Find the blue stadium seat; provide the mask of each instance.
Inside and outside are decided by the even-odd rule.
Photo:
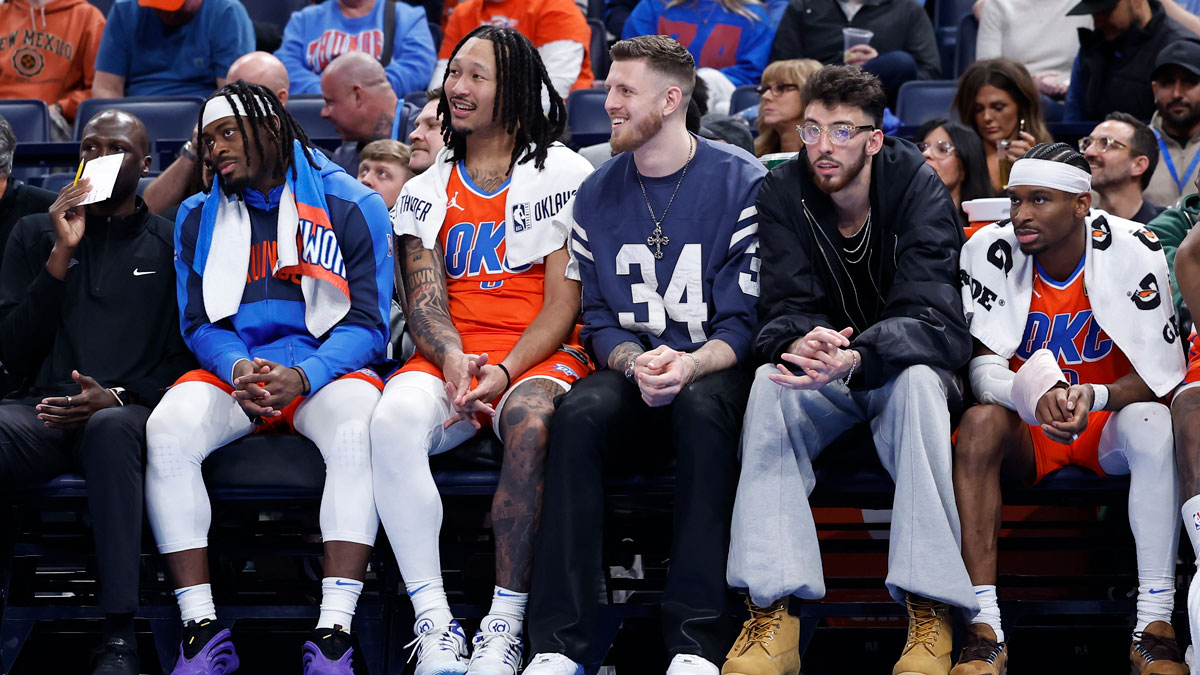
[[[570,133],[570,145],[575,148],[606,142],[611,134],[611,123],[604,106],[607,92],[602,89],[580,89],[571,92],[567,99],[567,128]]]
[[[60,190],[74,179],[74,172],[61,172],[47,175],[42,182],[42,188],[48,190],[57,194]]]
[[[953,80],[926,80],[922,81],[909,81],[901,86],[898,95],[896,113],[904,126],[917,126],[930,119],[948,116],[955,92],[957,83]]]
[[[47,142],[50,138],[50,125],[47,105],[44,101],[33,99],[15,99],[0,101],[0,113],[8,122],[12,128],[18,143],[28,143]]]
[[[958,25],[954,55],[954,71],[946,76],[959,77],[976,59],[976,42],[979,26],[979,22],[972,13],[967,13],[961,19]]]
[[[589,49],[593,74],[597,81],[603,81],[607,76],[610,64],[607,31],[601,19],[589,18],[587,22],[591,30],[591,38]]]
[[[434,44],[435,52],[439,50],[443,39],[443,32],[439,24],[435,22],[429,22],[428,24]]]
[[[151,143],[161,139],[187,139],[191,138],[204,102],[200,97],[127,97],[118,99],[86,99],[80,103],[76,116],[75,127],[75,139],[81,140],[82,129],[91,118],[100,111],[110,108],[118,108],[136,116],[145,124]]]
[[[731,97],[731,101],[729,110],[731,115],[751,107],[757,108],[760,102],[760,97],[756,90],[758,85],[752,84],[747,84],[736,87]]]
[[[115,0],[89,0],[90,4],[96,6],[106,17]]]
[[[252,22],[267,23],[277,25],[282,29],[290,18],[292,13],[301,9],[310,4],[305,0],[241,0]]]
[[[338,137],[332,124],[319,115],[324,105],[322,97],[317,94],[290,96],[285,108],[304,129],[309,138],[316,139],[329,139]]]

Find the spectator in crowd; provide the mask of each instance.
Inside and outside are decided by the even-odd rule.
[[[701,119],[697,135],[706,139],[735,146],[744,150],[750,155],[754,155],[754,139],[749,126],[744,120],[732,116],[710,113]]]
[[[788,613],[789,597],[821,598],[825,589],[817,532],[807,500],[815,484],[811,460],[850,427],[869,421],[881,460],[895,482],[886,585],[893,598],[908,605],[908,638],[893,673],[946,674],[953,642],[950,605],[973,611],[977,606],[958,548],[959,524],[952,490],[950,409],[960,401],[954,371],[965,364],[971,348],[959,293],[957,257],[965,235],[947,189],[910,143],[885,136],[880,129],[886,100],[878,77],[854,67],[834,66],[817,71],[805,85],[804,149],[799,160],[778,165],[765,179],[756,202],[761,243],[759,324],[753,345],[759,361],[743,427],[741,475],[734,508],[727,580],[732,587],[748,589],[751,614],[725,665],[724,673],[786,674],[799,671],[799,620]]]
[[[1158,163],[1159,151],[1153,132],[1147,125],[1128,114],[1119,112],[1109,114],[1104,121],[1095,127],[1089,136],[1080,139],[1079,148],[1091,168],[1091,190],[1100,196],[1098,208],[1113,215],[1146,225],[1165,209],[1143,199],[1143,191],[1149,183]]]
[[[203,108],[198,159],[215,165],[214,189],[186,200],[177,219],[175,268],[182,336],[202,366],[175,382],[147,423],[146,511],[159,549],[169,569],[184,626],[175,673],[232,673],[239,665],[230,630],[218,621],[209,580],[207,541],[211,510],[202,472],[203,461],[218,448],[252,433],[299,433],[313,441],[327,464],[320,518],[325,553],[320,616],[301,652],[306,672],[350,674],[353,656],[349,632],[378,525],[370,475],[371,459],[368,424],[384,383],[370,366],[385,353],[393,275],[387,211],[379,195],[361,185],[307,145],[304,132],[268,88],[237,81],[212,94]]]
[[[65,141],[72,137],[72,123],[79,102],[91,95],[95,70],[94,66],[106,20],[99,9],[84,0],[11,0],[0,6],[0,34],[10,38],[0,41],[0,62],[7,65],[0,69],[0,98],[9,99],[27,98],[44,100],[50,108],[53,140]]]
[[[974,131],[963,124],[942,119],[927,120],[919,129],[915,137],[920,139],[916,144],[923,155],[927,164],[932,167],[949,191],[961,219],[966,223],[968,218],[961,208],[962,202],[992,197],[996,194],[991,186],[983,143]]]
[[[236,59],[254,50],[255,44],[251,22],[245,8],[236,0],[117,0],[110,10],[96,60],[92,96],[96,98],[118,98],[126,96],[187,96],[206,97],[215,89],[225,85],[225,74]]]
[[[639,0],[606,0],[603,13],[603,22],[608,33],[614,36],[621,36],[626,22],[636,6],[639,4]],[[777,28],[790,0],[766,0],[759,3],[765,5],[772,29]]]
[[[662,34],[677,40],[692,54],[698,68],[697,75],[705,80],[709,93],[709,110],[723,115],[729,112],[729,101],[735,87],[759,82],[768,59],[775,30],[760,0],[641,0],[624,25],[622,38],[628,39],[636,36]]]
[[[1194,35],[1200,36],[1200,0],[1159,0],[1168,16],[1177,22]]]
[[[755,140],[755,153],[759,156],[780,152],[798,152],[802,147],[798,127],[803,121],[805,107],[800,95],[801,91],[809,76],[821,68],[821,64],[813,59],[790,59],[771,63],[764,69],[760,86],[758,90],[761,100],[758,113],[758,136]]]
[[[1035,144],[1052,140],[1043,118],[1040,96],[1028,72],[1021,64],[1007,58],[973,62],[960,78],[952,107],[958,111],[959,118],[981,137],[986,155],[990,180],[995,192],[1002,195],[1001,158],[1010,163],[1018,159]],[[1009,145],[1008,150],[1001,150],[1002,141]]]
[[[415,175],[409,166],[411,151],[409,146],[392,139],[381,139],[367,144],[363,149],[360,157],[358,177],[359,182],[379,193],[383,198],[385,205],[390,209],[395,203],[404,184]]]
[[[1155,109],[1152,93],[1146,85],[1151,80],[1157,56],[1165,46],[1190,34],[1166,14],[1157,0],[1081,0],[1067,15],[1093,15],[1094,30],[1078,29],[1080,51],[1074,64],[1066,99],[1065,119],[1069,121],[1101,120],[1110,112],[1126,112],[1139,119],[1150,119]]]
[[[1074,61],[1079,50],[1077,29],[1092,29],[1091,16],[1068,16],[1066,12],[1077,4],[1079,0],[986,0],[979,18],[979,26],[976,42],[976,58],[980,60],[1007,58],[1021,63],[1031,74],[1039,92],[1060,99],[1066,94]]]
[[[85,475],[100,587],[100,606],[105,615],[104,634],[92,668],[96,675],[135,675],[140,673],[134,630],[140,568],[146,419],[168,386],[193,363],[179,333],[173,269],[173,225],[149,212],[136,194],[137,181],[150,170],[149,143],[143,123],[127,113],[106,109],[84,125],[80,156],[87,160],[114,154],[125,154],[111,196],[103,201],[81,206],[93,186],[85,179],[65,186],[47,212],[26,217],[15,226],[0,269],[0,357],[9,371],[23,377],[23,385],[0,405],[0,491],[74,471]]]
[[[413,129],[408,136],[411,154],[408,164],[410,170],[416,174],[421,174],[432,165],[437,154],[444,147],[445,143],[442,133],[442,122],[438,107],[443,94],[442,88],[438,87],[427,92],[427,102],[416,117]]]
[[[202,166],[200,172],[196,172],[196,158],[197,134],[195,130],[191,139],[181,147],[177,159],[145,187],[142,196],[151,212],[162,215],[173,221],[177,208],[188,196],[202,191],[207,192],[212,181],[211,168]],[[286,67],[273,55],[266,52],[252,52],[238,58],[230,67],[225,79],[229,82],[243,81],[262,85],[272,91],[285,105],[288,99],[289,81]]]
[[[1150,202],[1166,206],[1174,204],[1180,197],[1194,191],[1195,182],[1200,175],[1200,81],[1200,43],[1192,40],[1180,40],[1163,49],[1156,60],[1151,82],[1156,108],[1150,124],[1155,134],[1160,152],[1158,166],[1150,183],[1142,195]]]
[[[1191,313],[1184,303],[1176,277],[1176,267],[1175,259],[1180,245],[1188,233],[1197,223],[1200,216],[1200,194],[1194,192],[1182,198],[1177,205],[1166,209],[1150,222],[1147,226],[1157,237],[1163,248],[1171,274],[1171,284],[1172,298],[1182,327],[1192,323]],[[1192,189],[1200,190],[1200,175],[1198,175]],[[1190,475],[1180,465],[1181,475]]]
[[[811,57],[825,64],[858,65],[880,77],[889,101],[894,102],[899,88],[904,82],[915,79],[935,79],[941,76],[940,58],[932,25],[923,6],[910,0],[867,0],[863,2],[817,0],[806,2],[791,1],[783,15],[772,47],[770,61]],[[873,35],[869,44],[856,46],[844,52],[842,30],[850,27],[872,31]]]
[[[333,153],[332,159],[352,175],[358,174],[359,154],[363,146],[377,139],[401,139],[406,117],[402,109],[403,103],[387,80],[385,69],[379,62],[364,52],[346,52],[334,60],[321,76],[321,86],[324,105],[321,111],[321,117],[330,121],[343,142]]]
[[[25,216],[34,213],[45,213],[47,209],[55,200],[56,196],[53,192],[27,184],[12,177],[13,158],[17,140],[11,126],[6,119],[0,116],[0,261],[3,260],[4,250],[15,223]],[[0,392],[1,396],[7,392]]]
[[[954,675],[1005,673],[1008,651],[997,598],[997,546],[1002,514],[1001,475],[1008,475],[1032,486],[1063,466],[1081,466],[1101,475],[1129,475],[1128,519],[1136,545],[1137,585],[1136,615],[1129,653],[1131,674],[1188,673],[1172,624],[1180,521],[1171,414],[1159,401],[1184,380],[1185,364],[1173,306],[1159,296],[1169,283],[1166,263],[1156,239],[1138,224],[1092,209],[1088,160],[1064,143],[1039,144],[1014,164],[1008,192],[1012,202],[1010,223],[989,225],[976,232],[961,252],[962,297],[975,346],[969,369],[972,389],[980,404],[967,409],[957,430],[953,485],[962,525],[962,551],[980,609],[968,617],[969,631]],[[1030,645],[1031,659],[1037,659],[1037,645]]]
[[[437,164],[406,184],[392,218],[411,334],[419,351],[392,375],[370,425],[377,504],[415,613],[417,673],[468,673],[466,640],[447,603],[438,545],[443,506],[429,466],[429,457],[468,441],[487,423],[503,443],[503,461],[492,509],[496,584],[490,607],[472,641],[469,672],[516,675],[522,659],[522,634],[541,499],[548,430],[555,399],[593,370],[576,337],[580,293],[578,281],[567,277],[570,199],[592,166],[555,140],[565,127],[565,106],[558,94],[550,93],[551,110],[542,112],[540,90],[551,82],[532,42],[512,28],[477,26],[453,48],[441,106],[447,143]]]
[[[758,241],[754,199],[766,170],[752,156],[689,134],[685,120],[688,99],[697,77],[693,57],[681,44],[665,36],[639,36],[613,45],[607,109],[614,122],[612,145],[620,154],[585,180],[574,200],[570,245],[583,291],[583,340],[603,369],[577,384],[558,406],[551,432],[543,526],[538,540],[530,621],[532,659],[526,675],[580,672],[594,650],[596,605],[599,594],[605,475],[633,461],[640,465],[676,463],[679,477],[671,558],[663,601],[662,631],[671,675],[715,674],[728,646],[727,595],[724,574],[736,473],[736,448],[750,383],[747,369],[757,296]],[[688,277],[690,311],[684,313],[668,289]],[[648,321],[633,318],[644,303],[651,307]],[[627,275],[629,263],[641,272]]]
[[[436,53],[426,17],[421,9],[404,3],[384,0],[330,0],[293,13],[285,28],[283,42],[276,54],[286,66],[291,79],[293,95],[322,93],[323,74],[338,57],[348,52],[362,52],[379,62],[386,72],[385,80],[393,90],[394,95],[402,98],[411,92],[423,90],[431,75]],[[388,41],[384,11],[391,6],[395,10],[394,36]]]
[[[488,24],[516,29],[531,41],[537,49],[548,72],[555,91],[564,99],[571,90],[591,87],[593,83],[592,67],[589,54],[591,31],[583,14],[572,0],[465,0],[457,5],[446,24],[438,60],[428,87],[433,88],[443,85],[450,54],[456,45],[477,26]]]

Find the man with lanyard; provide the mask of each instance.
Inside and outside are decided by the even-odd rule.
[[[541,498],[548,430],[555,400],[592,369],[575,336],[580,300],[579,283],[567,277],[568,203],[592,166],[557,141],[565,126],[565,110],[532,43],[514,29],[482,26],[469,33],[452,51],[439,104],[447,144],[424,173],[407,182],[393,211],[406,317],[417,351],[389,380],[371,425],[377,506],[414,608],[416,675],[471,672],[516,675],[522,658],[522,632]],[[496,583],[490,607],[473,639],[469,665],[463,631],[451,614],[443,584],[438,542],[443,508],[429,465],[429,456],[450,450],[474,436],[487,423],[503,443],[503,462],[491,512],[496,558]],[[538,89],[551,101],[548,113],[542,111]]]
[[[321,78],[322,95],[325,103],[320,115],[331,123],[344,143],[335,150],[332,159],[352,175],[357,175],[360,152],[367,143],[382,139],[403,140],[408,116],[404,108],[404,100],[398,97],[388,82],[385,70],[377,60],[360,51],[350,51],[336,58],[324,72]]]
[[[1150,123],[1158,142],[1160,151],[1159,166],[1143,194],[1146,201],[1163,206],[1173,206],[1181,197],[1191,193],[1200,168],[1200,42],[1188,39],[1174,42],[1163,48],[1156,60],[1151,83],[1157,109]]]
[[[369,366],[382,359],[387,341],[393,274],[386,209],[381,197],[309,147],[304,132],[268,88],[238,81],[211,95],[202,110],[198,166],[211,165],[215,173],[212,192],[194,195],[182,204],[176,229],[176,271],[182,334],[203,368],[186,374],[172,387],[148,421],[147,513],[160,551],[166,557],[184,625],[175,674],[230,673],[239,665],[228,628],[218,622],[209,581],[206,539],[212,514],[200,466],[213,451],[251,432],[301,433],[315,443],[327,465],[319,519],[325,551],[321,607],[316,629],[303,647],[304,673],[350,675],[353,655],[349,631],[378,524],[372,492],[368,423],[384,383]]]
[[[724,673],[793,673],[799,670],[799,620],[787,613],[789,597],[821,598],[825,591],[817,532],[806,497],[815,486],[812,459],[851,427],[869,422],[878,456],[896,484],[886,585],[893,598],[908,607],[908,638],[893,673],[943,675],[949,671],[952,640],[949,606],[973,609],[976,603],[958,548],[959,529],[951,482],[950,406],[962,397],[953,372],[968,360],[970,344],[957,287],[956,262],[964,235],[952,199],[939,178],[912,145],[885,136],[880,129],[886,100],[879,78],[854,66],[827,66],[810,77],[801,96],[807,106],[800,132],[806,146],[798,159],[774,168],[763,183],[757,202],[762,250],[760,325],[753,345],[763,365],[756,372],[742,434],[742,465],[734,512],[728,574],[729,585],[748,589],[751,614],[724,667]]]
[[[727,649],[729,630],[724,574],[737,465],[735,452],[751,378],[743,365],[749,356],[758,290],[758,226],[754,200],[766,170],[749,153],[692,135],[685,129],[688,106],[697,78],[694,60],[686,48],[666,35],[632,37],[613,45],[606,108],[613,123],[612,147],[619,154],[585,181],[575,198],[571,241],[573,264],[583,285],[583,339],[603,369],[579,383],[558,405],[552,430],[543,525],[538,540],[530,622],[533,657],[527,675],[581,672],[592,650],[600,585],[605,471],[643,471],[676,461],[677,488],[672,551],[663,601],[662,633],[672,675],[715,675]]]
[[[1132,674],[1181,675],[1187,671],[1171,625],[1179,524],[1171,414],[1157,399],[1169,393],[1185,375],[1174,308],[1167,295],[1168,272],[1158,239],[1139,224],[1091,208],[1091,172],[1086,158],[1064,143],[1036,145],[1013,165],[1008,191],[1012,204],[1011,221],[989,225],[975,234],[960,254],[963,300],[975,346],[970,366],[971,385],[980,404],[966,410],[956,435],[954,485],[962,526],[962,552],[980,607],[969,619],[969,634],[954,675],[1003,674],[1009,656],[996,597],[997,540],[1001,521],[1001,473],[1033,484],[1065,465],[1083,466],[1098,474],[1130,475],[1129,520],[1137,548],[1138,580],[1137,613],[1129,656]]]

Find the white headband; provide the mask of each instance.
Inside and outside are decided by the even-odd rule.
[[[248,115],[239,97],[235,95],[228,97],[221,94],[207,101],[203,110],[201,130],[213,122],[228,117],[232,116],[236,113],[244,118]],[[263,97],[257,95],[252,97],[261,112],[266,113],[269,109],[267,102]],[[229,100],[232,99],[232,106]]]
[[[1089,192],[1091,188],[1091,175],[1083,170],[1065,163],[1038,159],[1025,158],[1016,161],[1012,166],[1008,186],[1034,186],[1051,188],[1073,194]]]

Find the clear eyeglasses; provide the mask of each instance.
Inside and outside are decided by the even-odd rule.
[[[822,134],[826,134],[832,144],[837,145],[846,145],[857,132],[876,129],[875,125],[864,125],[856,126],[848,124],[836,124],[824,126],[809,122],[795,127],[801,136],[803,142],[810,145],[818,143]]]

